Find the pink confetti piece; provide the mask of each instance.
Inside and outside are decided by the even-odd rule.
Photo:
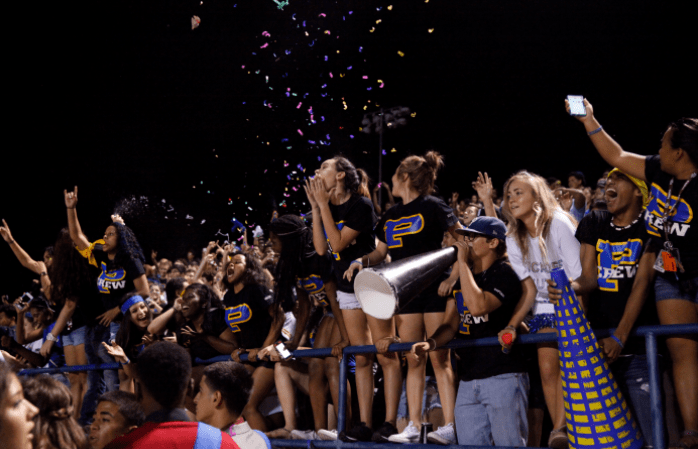
[[[297,109],[301,109],[300,108],[302,104],[302,102],[299,102],[298,106],[297,104]]]
[[[368,76],[365,75],[361,78],[365,79],[368,79]]]
[[[262,49],[267,48],[265,47],[269,47],[267,46],[270,44],[266,43],[260,47]]]
[[[329,72],[330,79],[331,78],[333,78],[333,76],[332,72]]]
[[[261,33],[263,34],[261,35],[268,37],[270,37],[270,34],[266,31],[265,31]]]
[[[299,129],[297,130],[300,135],[303,136],[303,134],[301,130]]]
[[[321,13],[320,12],[319,17],[326,17],[326,14],[325,13]]]

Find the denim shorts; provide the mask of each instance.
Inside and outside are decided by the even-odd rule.
[[[85,344],[86,326],[81,327],[70,332],[71,333],[61,335],[62,346],[77,346]]]
[[[361,305],[358,301],[355,294],[351,293],[344,292],[337,290],[337,298],[339,305],[340,309],[345,310],[361,309]]]
[[[655,294],[655,301],[659,301],[667,299],[675,299],[686,300],[698,305],[698,290],[694,287],[698,285],[698,277],[692,279],[693,287],[694,291],[690,295],[687,291],[682,291],[678,281],[668,280],[661,276],[657,276],[654,284]]]

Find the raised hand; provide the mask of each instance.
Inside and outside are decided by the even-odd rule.
[[[318,206],[317,200],[315,198],[312,187],[310,178],[305,180],[305,185],[303,186],[307,196],[309,202],[312,208],[317,208]]]
[[[3,226],[0,226],[0,234],[4,240],[8,243],[10,243],[14,241],[10,230],[9,227],[4,219],[2,219]]]
[[[476,191],[480,199],[484,201],[485,198],[491,198],[493,189],[491,178],[489,177],[487,173],[478,172],[478,178],[473,183],[473,187]]]
[[[118,223],[122,225],[125,225],[124,219],[118,214],[112,214],[111,217],[112,222]]]
[[[75,186],[73,191],[69,192],[66,190],[64,190],[64,199],[66,207],[66,208],[73,209],[75,208],[78,201],[78,188],[79,187]]]
[[[595,119],[592,106],[586,98],[584,98],[583,101],[585,108],[586,112],[586,116],[573,116],[578,120],[583,123],[591,122]],[[565,107],[568,114],[570,113],[570,106],[569,101],[565,98]]]

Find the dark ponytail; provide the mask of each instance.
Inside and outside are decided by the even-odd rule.
[[[362,169],[358,169],[347,159],[340,156],[332,158],[335,162],[335,170],[338,172],[345,172],[344,182],[344,186],[347,191],[361,195],[370,198],[370,191],[368,187],[369,179],[367,173]]]
[[[444,166],[443,157],[437,152],[432,150],[428,152],[423,156],[409,156],[403,160],[398,168],[398,175],[407,174],[410,181],[411,187],[417,191],[422,195],[427,195],[433,193],[438,170]]]

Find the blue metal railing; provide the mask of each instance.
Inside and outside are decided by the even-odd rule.
[[[649,376],[651,411],[653,430],[652,440],[654,449],[665,449],[664,420],[662,413],[662,401],[657,344],[657,336],[698,334],[698,323],[686,324],[638,327],[631,337],[644,337],[645,341]],[[346,391],[348,368],[348,359],[345,355],[376,353],[376,348],[372,345],[352,346],[344,349],[344,356],[340,362],[338,418],[338,433],[346,428]],[[287,440],[274,440],[273,445],[278,447],[321,448],[365,449],[382,445],[375,443],[353,443],[325,441]],[[20,376],[46,373],[75,372],[93,370],[120,369],[119,362],[97,365],[79,365],[54,368],[27,369],[19,372]],[[453,340],[442,348],[457,348],[479,346],[499,346],[498,340],[495,336],[471,340]],[[532,344],[557,341],[557,333],[538,333],[518,336],[517,344]],[[293,357],[324,357],[331,356],[331,348],[293,350]],[[389,352],[409,351],[414,343],[396,343],[389,346]],[[230,356],[221,356],[206,360],[196,359],[198,365],[230,360]],[[399,447],[405,449],[429,449],[438,445],[404,444]],[[593,331],[598,338],[603,338],[611,334],[615,329]],[[247,355],[243,354],[241,359],[246,361]]]

